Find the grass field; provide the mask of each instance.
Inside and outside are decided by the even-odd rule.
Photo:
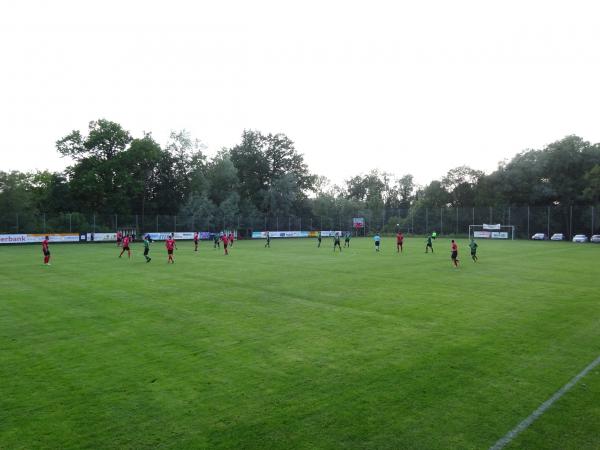
[[[392,238],[384,240],[381,254],[375,254],[371,240],[353,239],[351,249],[333,255],[329,239],[317,250],[315,240],[273,240],[269,250],[262,242],[237,242],[228,258],[204,241],[196,254],[190,242],[179,242],[175,265],[167,265],[163,243],[153,244],[151,264],[143,262],[141,244],[135,244],[133,260],[117,259],[117,249],[110,244],[52,245],[52,267],[43,266],[40,246],[0,247],[0,449],[71,448],[104,449],[108,448],[399,449],[487,449],[600,354],[600,245],[547,242],[480,242],[478,264],[468,258],[466,241],[459,241],[462,267],[451,268],[448,239],[437,239],[434,254],[424,254],[424,239],[407,239],[405,254],[396,255]],[[516,449],[600,449],[600,368],[594,369],[507,448]]]

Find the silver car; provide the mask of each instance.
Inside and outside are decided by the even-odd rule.
[[[587,236],[582,234],[578,234],[573,237],[572,242],[577,243],[583,243],[588,242],[588,238]]]
[[[550,240],[555,241],[561,241],[565,239],[564,234],[562,233],[556,233],[551,236]]]
[[[595,243],[600,243],[600,235],[594,235],[590,238],[590,242]]]

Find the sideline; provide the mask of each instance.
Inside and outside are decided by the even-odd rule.
[[[529,416],[521,422],[493,445],[489,450],[499,450],[503,448],[508,444],[519,434],[526,429],[567,392],[582,378],[588,374],[593,369],[600,364],[600,355],[598,357],[547,400],[541,405]]]

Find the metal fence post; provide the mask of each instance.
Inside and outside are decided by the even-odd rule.
[[[571,240],[573,236],[572,227],[572,215],[573,209],[572,205],[570,205],[570,209],[569,224],[569,232],[570,240]]]
[[[472,207],[472,223],[470,224],[474,225],[475,224],[475,220],[474,207]]]
[[[508,225],[511,225],[511,209],[509,205],[508,210]]]
[[[96,229],[96,216],[94,212],[93,217],[93,232],[95,235]]]
[[[458,235],[458,229],[459,213],[459,209],[460,208],[456,207],[456,214],[455,231],[455,235]]]
[[[73,214],[69,213],[69,232],[72,232],[72,215]]]
[[[425,231],[427,235],[428,233],[428,208],[426,208],[425,212],[426,212],[425,216],[426,221],[425,226]]]
[[[440,208],[440,234],[443,234],[443,208]]]
[[[547,235],[549,238],[550,234],[550,206],[548,206],[547,209]]]
[[[137,213],[135,216],[136,228],[136,234],[138,234],[139,226],[138,217]]]
[[[46,216],[44,212],[43,215],[43,233],[46,233]]]
[[[19,231],[19,215],[20,214],[16,213],[16,233],[20,232]]]
[[[174,215],[174,227],[173,232],[176,232],[177,226],[177,217],[178,216]]]
[[[279,218],[280,217],[276,216],[276,230],[279,230]]]
[[[591,217],[592,215],[591,224],[592,228],[591,231],[592,236],[594,233],[594,221],[595,217],[594,216],[595,212],[594,210],[594,206],[592,206],[591,209]]]
[[[527,239],[529,239],[530,233],[530,206],[528,206],[527,209]]]
[[[159,222],[158,215],[156,215],[156,231],[158,234],[159,230]]]

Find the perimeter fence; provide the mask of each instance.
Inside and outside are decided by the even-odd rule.
[[[120,229],[132,229],[139,233],[150,232],[204,231],[215,232],[225,229],[237,229],[242,238],[252,231],[285,231],[352,230],[355,234],[392,233],[399,229],[408,234],[425,235],[434,231],[441,235],[467,235],[469,225],[498,224],[515,226],[515,237],[528,238],[535,233],[543,233],[549,236],[555,233],[563,233],[568,239],[577,234],[600,234],[600,208],[596,206],[572,206],[445,207],[441,208],[422,208],[343,211],[299,216],[290,214],[245,216],[239,215],[204,217],[200,215],[162,215],[74,213],[48,214],[0,212],[0,234],[34,233],[52,233],[113,232]],[[353,218],[364,218],[364,229],[353,228]]]

